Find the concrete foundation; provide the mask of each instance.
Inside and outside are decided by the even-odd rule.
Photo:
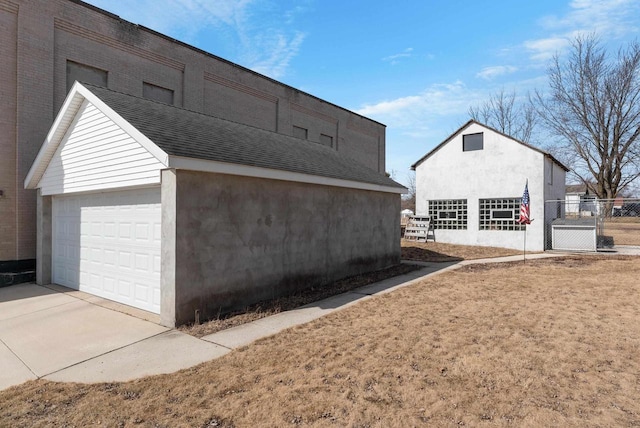
[[[161,241],[161,323],[166,326],[172,327],[176,325],[176,239],[176,171],[171,169],[161,171],[161,216],[162,220]]]

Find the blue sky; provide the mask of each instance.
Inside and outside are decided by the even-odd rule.
[[[468,120],[468,107],[484,101],[493,93],[503,88],[523,96],[531,89],[546,89],[546,69],[553,54],[566,52],[570,39],[580,34],[596,33],[604,44],[613,51],[626,42],[640,37],[640,0],[489,0],[410,0],[399,2],[382,1],[288,0],[89,0],[88,2],[116,14],[129,21],[146,26],[378,121],[386,125],[387,169],[397,181],[406,184],[410,165]]]

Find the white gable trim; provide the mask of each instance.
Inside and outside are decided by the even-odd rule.
[[[405,188],[401,188],[354,181],[286,171],[266,168],[191,158],[173,156],[169,156],[169,168],[233,175],[288,181],[312,184],[381,192],[389,193],[404,194],[408,192]]]
[[[25,179],[24,186],[27,189],[36,189],[39,182],[47,167],[49,162],[54,155],[60,143],[66,136],[68,131],[76,120],[76,114],[82,106],[85,100],[83,96],[72,90],[68,95],[50,130],[35,159]]]
[[[415,171],[417,167],[438,151],[444,146],[448,144],[458,136],[466,131],[470,127],[476,125],[482,128],[486,131],[493,132],[504,137],[533,151],[541,154],[546,158],[550,159],[554,163],[560,166],[566,172],[571,171],[566,166],[556,159],[550,154],[532,145],[519,140],[498,130],[472,119],[463,125],[421,158],[412,165],[411,164],[411,169]]]
[[[50,162],[61,144],[68,136],[69,130],[72,129],[77,120],[78,113],[83,106],[90,102],[124,131],[140,144],[164,166],[168,166],[168,155],[133,126],[119,115],[95,95],[80,83],[76,82],[71,89],[46,138],[33,164],[28,173],[24,183],[26,189],[37,189],[41,180]]]

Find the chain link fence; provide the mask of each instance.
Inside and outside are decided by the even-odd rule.
[[[640,247],[640,199],[634,198],[620,198],[613,200],[603,200],[583,196],[572,200],[554,200],[545,202],[545,249],[550,250],[579,251],[602,251],[611,250],[619,246],[635,246]]]

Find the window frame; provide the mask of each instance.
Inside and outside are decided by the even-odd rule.
[[[292,125],[292,135],[293,137],[305,140],[308,140],[308,128],[305,128],[300,126]],[[296,130],[299,130],[304,131],[304,137],[302,137],[296,134]]]
[[[438,219],[447,220],[457,220],[458,218],[458,212],[453,210],[442,210],[438,211]],[[441,214],[453,214],[453,216],[447,215],[448,216],[444,216]]]
[[[462,139],[462,148],[463,152],[480,151],[484,149],[484,136],[482,131],[478,133],[468,134],[463,134]],[[479,142],[479,147],[477,146],[478,142],[478,136],[480,137]]]
[[[503,198],[482,198],[478,200],[479,215],[478,216],[478,223],[479,231],[521,231],[525,230],[525,225],[518,223],[520,216],[520,208],[522,197],[505,197]],[[509,212],[513,214],[508,218],[494,217],[497,212]]]
[[[143,81],[143,89],[142,94],[143,98],[149,100],[169,105],[175,105],[175,90],[151,83],[147,81]],[[171,93],[171,102],[169,103],[163,100],[156,98],[148,96],[150,94],[146,90],[147,88],[152,91],[160,90],[160,93],[163,93],[162,91],[166,91],[165,93]]]
[[[65,73],[67,92],[71,89],[75,81],[83,82],[97,86],[108,88],[109,78],[109,71],[101,68],[69,59],[66,59],[65,66]],[[76,75],[78,71],[92,72],[94,76],[99,74],[104,82],[97,83],[94,79],[84,79],[81,75],[81,80],[74,78],[72,82],[70,79],[72,74],[70,68],[76,70]]]
[[[491,209],[491,217],[490,215],[491,220],[513,220],[515,215],[513,210],[507,209],[508,210],[502,209]],[[506,217],[504,217],[496,216],[495,213],[505,213],[510,215]]]
[[[433,200],[428,200],[428,214],[434,229],[443,230],[466,230],[468,226],[468,203],[467,199],[435,199]],[[442,213],[455,213],[455,217],[450,217],[444,218],[439,216]]]
[[[334,139],[333,136],[327,134],[321,133],[320,136],[320,144],[325,146],[333,148],[334,143],[333,142]],[[324,139],[325,141],[322,140]],[[328,143],[330,144],[325,144]]]

